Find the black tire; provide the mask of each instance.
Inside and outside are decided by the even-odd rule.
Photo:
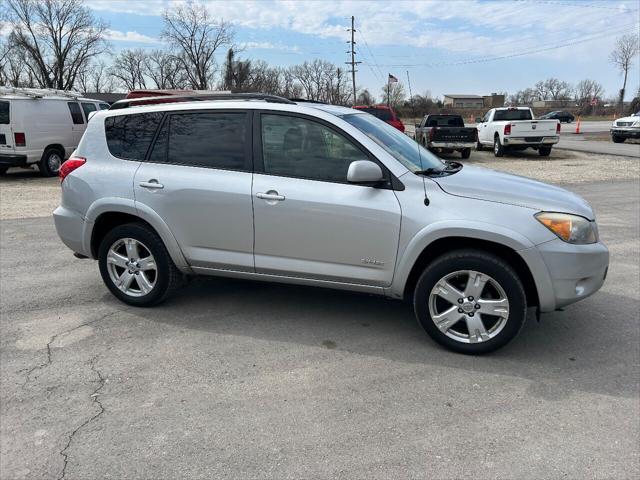
[[[505,152],[505,148],[504,147],[500,141],[500,139],[498,135],[496,135],[494,139],[494,153],[495,157],[503,157]]]
[[[39,170],[42,176],[49,177],[57,176],[59,172],[59,168],[64,161],[64,153],[58,149],[54,148],[48,148],[43,154],[42,158],[38,164]]]
[[[475,355],[487,353],[502,347],[512,340],[522,328],[526,318],[526,296],[522,283],[514,269],[502,259],[490,253],[481,250],[466,249],[455,251],[442,255],[429,264],[417,282],[414,293],[414,309],[417,320],[432,339],[444,346],[456,352]],[[432,320],[429,307],[430,294],[436,284],[447,275],[464,270],[470,270],[482,273],[489,276],[497,282],[503,290],[509,303],[508,308],[508,316],[504,325],[493,337],[478,343],[468,343],[452,338],[441,331]],[[465,329],[467,320],[459,320],[465,323],[461,328],[457,323],[451,327]]]
[[[477,141],[476,146],[476,150],[478,151],[482,151],[484,147],[483,146],[481,142],[479,141]]]
[[[541,156],[545,157],[550,155],[552,148],[553,147],[541,147],[538,149],[538,153],[540,157]]]
[[[615,143],[624,143],[626,139],[623,137],[618,136],[616,135],[612,135],[612,141]]]
[[[460,153],[461,153],[461,157],[462,159],[466,159],[470,158],[471,153],[471,149],[469,148],[464,148],[466,149],[462,149]]]
[[[0,176],[2,176],[6,175],[7,172],[9,167],[0,167]]]
[[[183,276],[172,260],[162,240],[154,230],[142,223],[130,223],[118,226],[107,233],[100,244],[98,258],[100,271],[103,281],[112,294],[126,304],[141,307],[150,307],[163,301],[183,283]],[[155,283],[153,287],[147,294],[140,296],[132,296],[125,293],[116,286],[110,276],[107,265],[107,256],[110,249],[119,239],[132,238],[142,243],[155,259],[156,271]]]

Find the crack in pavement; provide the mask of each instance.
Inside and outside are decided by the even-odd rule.
[[[69,455],[67,452],[71,445],[75,436],[79,431],[105,413],[105,409],[99,398],[101,389],[105,386],[106,380],[100,371],[95,366],[98,356],[96,354],[89,362],[91,366],[91,370],[97,375],[97,380],[98,386],[94,390],[90,396],[92,403],[94,403],[99,407],[99,411],[86,420],[70,433],[66,446],[60,451],[60,454],[63,458],[63,465],[61,473],[57,480],[65,479],[66,471],[68,464]]]
[[[120,312],[118,311],[114,311],[103,315],[93,320],[76,326],[54,335],[50,337],[46,345],[46,351],[47,357],[46,361],[33,367],[18,371],[18,373],[26,372],[25,380],[22,385],[22,389],[26,389],[27,384],[30,382],[32,373],[47,367],[52,364],[52,355],[51,346],[57,338],[63,335],[68,334],[83,327],[91,325],[95,323],[106,319]]]

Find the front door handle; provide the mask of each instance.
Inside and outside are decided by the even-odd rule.
[[[151,189],[163,189],[164,185],[159,183],[156,179],[152,179],[147,182],[140,182],[139,185],[144,188]]]
[[[271,190],[270,190],[265,193],[257,193],[256,196],[257,198],[262,199],[268,201],[283,201],[285,200],[285,196],[281,195],[279,195],[277,191]]]

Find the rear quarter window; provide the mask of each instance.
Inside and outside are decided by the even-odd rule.
[[[108,149],[111,154],[119,158],[130,160],[144,160],[147,152],[157,129],[160,124],[164,114],[160,112],[148,112],[150,113],[112,116],[105,119],[105,131]]]
[[[0,124],[9,124],[10,122],[10,103],[7,101],[0,101]]]

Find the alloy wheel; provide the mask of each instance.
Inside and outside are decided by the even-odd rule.
[[[432,320],[438,329],[448,337],[462,343],[478,343],[485,342],[497,336],[507,323],[509,316],[509,302],[504,290],[496,280],[481,272],[470,270],[461,270],[446,275],[437,282],[430,293],[428,301],[429,312]]]
[[[106,262],[109,276],[114,285],[125,294],[132,297],[139,297],[149,294],[154,287],[158,276],[157,266],[154,258],[149,249],[141,241],[131,238],[123,238],[116,241],[108,250]]]
[[[53,152],[51,153],[50,153],[47,159],[47,165],[50,171],[54,173],[58,172],[62,163],[62,158],[58,153],[54,152]]]

